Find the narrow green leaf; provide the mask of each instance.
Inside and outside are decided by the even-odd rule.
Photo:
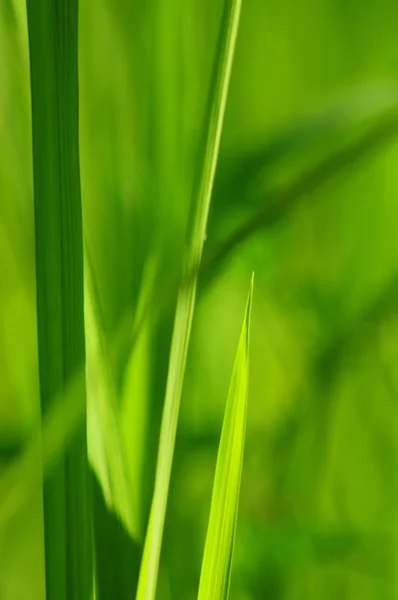
[[[197,268],[200,264],[217,161],[228,90],[240,17],[241,0],[226,0],[223,14],[211,88],[209,96],[208,114],[204,131],[204,140],[200,150],[202,155],[198,163],[197,177],[193,192],[190,224],[188,228],[188,234],[182,280],[178,295],[172,340],[163,416],[161,427],[155,485],[140,574],[137,596],[138,600],[152,600],[155,595],[163,532],[172,464],[181,394],[196,296],[196,276],[185,286],[186,276]]]
[[[44,418],[57,395],[65,398],[67,384],[85,364],[83,297],[83,245],[79,161],[78,114],[78,0],[28,0],[27,7],[31,80],[35,223],[37,302],[40,385],[42,413]],[[92,586],[92,550],[87,477],[87,449],[85,420],[83,419],[65,453],[61,456],[43,485],[46,575],[46,600],[89,600]]]
[[[199,587],[198,600],[226,600],[228,596],[237,519],[245,438],[249,368],[249,340],[250,320],[253,290],[253,276],[251,285],[229,390],[218,454],[209,521]]]

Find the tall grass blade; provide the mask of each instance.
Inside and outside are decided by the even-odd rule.
[[[188,286],[184,284],[187,275],[200,264],[217,161],[229,84],[241,10],[241,0],[226,0],[221,26],[212,82],[210,90],[208,112],[196,181],[193,192],[190,221],[181,286],[178,295],[172,340],[164,408],[161,427],[154,493],[145,543],[137,594],[138,600],[152,600],[155,595],[163,532],[175,441],[181,394],[193,316],[196,292],[196,277],[192,278]]]
[[[253,276],[251,285],[229,390],[218,454],[209,521],[199,587],[198,600],[226,600],[228,597],[237,518],[245,438],[249,368],[249,340],[250,320],[253,290]]]
[[[83,251],[78,126],[78,0],[40,0],[27,3],[31,81],[33,148],[36,261],[37,303],[40,382],[42,414],[46,415],[55,397],[63,394],[69,381],[85,363],[83,296]],[[65,454],[61,456],[43,485],[47,600],[88,600],[91,594],[92,580],[92,553],[87,476],[87,451],[85,422],[84,418]]]

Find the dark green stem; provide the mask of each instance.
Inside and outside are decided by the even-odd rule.
[[[78,0],[27,0],[31,80],[35,222],[37,303],[40,384],[42,415],[46,414],[57,396],[62,396],[71,377],[84,367],[85,358],[84,328],[82,219],[79,162],[78,115]],[[87,452],[86,427],[83,423],[43,485],[47,600],[90,600],[92,585],[92,549],[87,487]]]

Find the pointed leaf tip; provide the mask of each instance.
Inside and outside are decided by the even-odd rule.
[[[242,329],[232,375],[224,418],[214,481],[209,521],[199,587],[198,600],[226,600],[228,597],[238,509],[245,438],[248,384],[248,360],[250,320],[252,301],[254,277],[252,276]]]

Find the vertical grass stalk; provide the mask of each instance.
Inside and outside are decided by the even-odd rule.
[[[198,163],[196,182],[193,193],[181,286],[178,294],[172,340],[164,408],[161,426],[154,492],[146,538],[137,594],[137,600],[151,600],[155,598],[157,578],[172,464],[180,402],[195,303],[197,278],[193,276],[186,285],[188,275],[199,268],[206,231],[207,221],[221,137],[222,128],[240,16],[241,0],[226,0],[221,26],[209,96],[208,109]]]
[[[83,297],[83,251],[78,132],[78,0],[27,0],[31,82],[36,260],[37,306],[41,408],[43,417],[51,407],[55,397],[63,394],[70,379],[79,369],[84,370],[85,355]],[[86,427],[84,422],[43,484],[46,578],[46,600],[89,600],[92,586],[92,548],[88,500]]]

